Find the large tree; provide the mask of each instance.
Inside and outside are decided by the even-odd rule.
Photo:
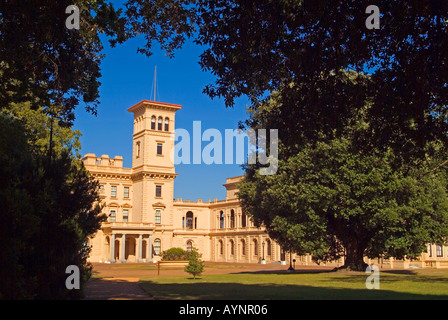
[[[98,230],[105,217],[101,212],[98,184],[88,173],[80,161],[74,160],[67,148],[58,149],[49,163],[46,152],[36,142],[36,134],[30,128],[30,124],[12,114],[0,111],[0,174],[2,182],[0,188],[0,299],[61,299],[82,297],[82,290],[67,290],[65,283],[67,266],[74,265],[79,267],[82,287],[90,275],[91,266],[86,262],[90,249],[87,244],[88,238]]]
[[[415,163],[405,164],[396,161],[397,155],[392,148],[367,153],[360,151],[354,140],[369,128],[365,120],[368,110],[367,105],[361,114],[354,118],[341,137],[327,138],[329,133],[322,133],[317,141],[297,146],[295,154],[289,155],[283,142],[279,141],[279,154],[278,171],[273,175],[261,175],[257,164],[247,166],[245,179],[240,185],[239,196],[243,210],[252,216],[257,226],[265,226],[270,236],[286,248],[301,254],[311,254],[315,262],[330,261],[345,257],[343,268],[360,271],[365,270],[364,257],[374,258],[387,257],[417,259],[425,249],[427,243],[445,243],[448,236],[448,214],[447,169],[443,166],[437,166],[446,155],[445,149],[435,142],[432,149],[437,150],[435,158],[429,157],[418,167]],[[273,121],[280,121],[276,117],[281,99],[274,94],[277,99],[259,108],[251,117],[254,130]]]

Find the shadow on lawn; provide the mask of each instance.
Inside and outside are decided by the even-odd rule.
[[[312,286],[283,284],[252,284],[230,283],[196,282],[195,284],[193,279],[191,283],[160,283],[149,281],[141,281],[140,286],[149,294],[158,300],[184,299],[189,300],[213,300],[217,299],[226,300],[298,300],[302,299],[306,300],[310,299],[315,300],[321,299],[326,300],[330,299],[335,300],[361,300],[366,299],[379,300],[383,299],[400,300],[425,299],[448,299],[448,296],[418,294],[406,293],[384,290],[351,289],[345,288],[314,287]]]
[[[262,270],[233,273],[231,274],[270,274],[281,275],[304,274],[325,274],[329,275],[329,279],[325,280],[318,280],[325,282],[332,282],[337,281],[351,283],[364,283],[366,279],[371,273],[358,272],[341,270],[336,272],[334,270],[326,269],[297,269],[293,271],[281,270]],[[380,270],[381,283],[390,283],[408,280],[414,282],[429,283],[433,282],[448,283],[448,277],[440,277],[435,274],[431,275],[423,274],[413,270],[389,270]]]

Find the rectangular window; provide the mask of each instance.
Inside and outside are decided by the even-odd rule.
[[[162,195],[162,186],[160,185],[156,185],[156,189],[155,196],[157,197],[161,197]]]
[[[160,224],[161,222],[161,215],[162,211],[160,209],[156,209],[155,214],[155,222],[156,224]]]
[[[128,222],[128,219],[129,213],[127,209],[124,209],[123,212],[123,222]]]
[[[129,198],[129,187],[124,187],[124,193],[123,197],[125,198]]]
[[[429,257],[432,257],[432,246],[430,243],[428,246],[428,253]]]
[[[99,188],[99,190],[100,194],[104,194],[104,185],[100,185]]]
[[[139,141],[137,142],[136,143],[136,150],[137,148],[136,153],[136,158],[139,158],[140,156],[141,150],[140,145],[140,141]]]
[[[110,210],[109,219],[110,222],[115,222],[116,220],[116,210]]]
[[[157,155],[162,155],[162,143],[157,143]]]
[[[437,257],[441,257],[443,256],[442,247],[443,246],[437,245],[436,246],[436,255]]]
[[[111,186],[111,196],[112,198],[116,198],[117,196],[117,186]]]

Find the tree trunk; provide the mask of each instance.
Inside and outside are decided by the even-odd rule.
[[[355,242],[346,245],[345,247],[346,251],[345,262],[341,269],[347,269],[353,271],[365,271],[368,265],[364,262],[364,255],[365,247]]]

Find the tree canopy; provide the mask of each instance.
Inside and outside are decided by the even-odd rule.
[[[285,0],[240,1],[204,0],[154,1],[130,0],[126,4],[129,21],[134,29],[145,36],[147,43],[142,52],[150,53],[151,44],[156,41],[177,49],[189,36],[205,48],[199,62],[203,69],[216,76],[216,81],[203,89],[211,97],[223,97],[227,106],[233,106],[236,97],[245,95],[252,99],[252,107],[257,108],[272,91],[282,92],[281,116],[289,119],[287,135],[316,140],[316,132],[343,128],[352,114],[364,106],[364,98],[370,95],[372,106],[369,110],[370,131],[365,133],[360,146],[371,149],[391,146],[402,154],[405,161],[424,156],[427,143],[437,138],[446,143],[448,90],[448,3],[442,1],[420,0],[395,1],[381,0],[375,2],[381,13],[380,28],[371,30],[366,27],[368,1],[351,0],[345,1]],[[344,85],[347,69],[370,75],[349,87]]]
[[[336,260],[345,256],[344,268],[361,271],[365,271],[364,257],[375,258],[386,257],[417,259],[425,249],[427,243],[445,243],[448,236],[448,211],[447,172],[445,167],[437,167],[446,156],[446,149],[435,143],[431,149],[437,150],[436,157],[428,157],[422,165],[406,164],[397,165],[397,155],[392,148],[366,153],[359,149],[354,142],[358,136],[368,129],[368,123],[364,120],[369,111],[367,105],[344,131],[342,136],[310,142],[296,147],[296,153],[288,155],[288,150],[280,140],[278,170],[275,175],[260,175],[257,165],[247,165],[245,179],[239,185],[239,196],[243,210],[252,216],[257,226],[265,226],[270,236],[285,248],[302,255],[311,254],[316,262]],[[276,118],[276,112],[280,106],[274,99],[270,104],[260,107],[252,116],[252,125],[257,128]],[[281,117],[282,122],[289,121]]]

